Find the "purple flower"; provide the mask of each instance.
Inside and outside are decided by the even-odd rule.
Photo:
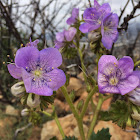
[[[133,74],[133,70],[134,66],[133,60],[128,56],[125,56],[118,61],[117,60],[114,56],[110,55],[103,55],[100,59],[98,65],[98,82],[99,92],[102,93],[119,93],[123,95],[127,93],[128,93],[136,88],[139,84],[139,78]]]
[[[95,31],[100,32],[102,39],[103,40],[101,40],[105,48],[109,49],[111,48],[113,43],[117,40],[118,36],[117,25],[118,27],[118,18],[117,14],[115,14],[111,13],[111,9],[109,5],[109,4],[106,3],[101,6],[100,6],[96,0],[94,2],[94,7],[92,8],[87,8],[84,12],[83,17],[85,21],[85,23],[81,24],[79,28],[81,32],[86,33]]]
[[[71,25],[75,23],[79,16],[79,9],[77,8],[73,8],[72,12],[72,16],[69,18],[68,18],[66,22],[67,22],[67,24]]]
[[[66,79],[65,75],[63,71],[57,68],[58,67],[62,64],[62,57],[59,51],[55,48],[47,48],[40,51],[35,47],[33,46],[29,47],[24,47],[18,50],[15,57],[15,64],[10,64],[8,65],[8,69],[10,73],[14,78],[18,79],[22,79],[24,82],[24,83],[26,90],[27,93],[33,93],[44,96],[50,96],[53,94],[53,90],[57,90],[57,89],[65,84]]]
[[[69,30],[65,30],[62,32],[57,33],[56,35],[55,48],[59,49],[60,48],[69,45],[67,46],[74,47],[75,47],[73,43],[72,45],[72,40],[73,40],[75,35],[77,31],[76,28],[72,27],[70,27]]]
[[[140,106],[140,71],[134,71],[133,74],[139,78],[139,85],[132,91],[128,93],[129,98],[131,102],[139,106]]]

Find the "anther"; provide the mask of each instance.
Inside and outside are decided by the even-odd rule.
[[[5,64],[5,62],[2,63]]]
[[[10,55],[7,55],[7,57],[10,57]]]
[[[39,69],[42,71],[42,68]]]
[[[140,66],[137,67],[140,68]]]
[[[23,44],[21,44],[21,47],[23,47]]]
[[[52,81],[50,78],[50,83]]]
[[[54,69],[54,67],[51,68]]]

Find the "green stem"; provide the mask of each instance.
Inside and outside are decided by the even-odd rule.
[[[57,125],[63,139],[65,138],[65,135],[61,125],[58,119],[58,117],[55,110],[55,108],[52,104],[52,108],[54,113],[53,115],[47,112],[43,111],[41,111],[42,113],[49,117],[53,118],[55,121]]]
[[[98,87],[99,86],[95,86],[93,90],[88,94],[88,97],[87,97],[84,105],[81,112],[80,116],[82,119],[87,109],[89,102],[96,91],[97,91]]]
[[[135,67],[140,64],[140,60],[136,62],[135,61],[134,67]]]
[[[65,135],[61,125],[58,119],[57,113],[56,113],[54,105],[52,105],[52,106],[54,113],[54,119],[58,127],[63,139],[65,138]]]
[[[100,110],[103,102],[103,95],[101,94],[99,94],[99,100],[94,114],[90,127],[88,132],[87,139],[89,139],[92,133],[96,123],[98,116]]]
[[[68,94],[67,90],[65,86],[62,86],[61,89],[64,96],[71,109],[72,113],[73,113],[75,118],[76,118],[79,130],[81,138],[81,140],[85,140],[85,137],[83,128],[83,124],[82,120],[79,116],[79,115],[72,102],[71,99]]]

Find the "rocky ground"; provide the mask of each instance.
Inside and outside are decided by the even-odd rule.
[[[20,113],[19,109],[15,109],[12,105],[7,105],[6,108],[0,111],[0,140],[12,140],[15,132],[17,128],[20,128],[28,124],[27,119],[26,117],[26,119],[20,116]],[[50,120],[52,121],[43,122],[41,126],[39,127],[35,126],[31,126],[20,133],[18,135],[16,140],[48,140],[54,136],[58,135],[57,136],[59,140],[63,140],[56,125],[54,120]],[[63,96],[61,92],[61,90],[58,90],[57,96],[54,103],[56,107],[57,113],[59,117],[59,120],[66,135],[69,136],[73,136],[73,135],[79,138],[79,134],[77,125],[74,116],[72,115],[68,105],[67,105]],[[94,129],[96,133],[97,131],[102,129],[103,128],[109,128],[110,134],[112,135],[111,140],[135,140],[136,135],[134,133],[130,133],[126,132],[119,127],[115,124],[110,121],[107,122],[103,121],[99,121]],[[74,101],[74,103],[75,107],[80,100],[85,100],[88,93],[87,94],[83,81],[82,73],[75,78],[74,77],[70,78],[70,83],[68,87],[68,91],[71,92],[69,91],[75,90],[76,97]],[[89,124],[92,118],[93,114],[92,115],[92,110],[89,103],[89,107],[84,118],[84,131],[87,132],[88,130]],[[104,102],[102,106],[102,110],[108,110],[110,105],[111,99],[109,99]],[[93,101],[96,105],[97,104],[98,98],[98,93],[96,93],[93,97]],[[50,107],[45,111],[51,112],[52,111]],[[127,127],[127,129],[133,129],[128,127]]]

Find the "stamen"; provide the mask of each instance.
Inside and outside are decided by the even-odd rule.
[[[137,67],[140,68],[140,66]]]
[[[50,78],[50,83],[52,81]]]
[[[51,68],[54,69],[54,67]]]
[[[42,68],[39,69],[42,71]]]
[[[35,78],[33,78],[33,81],[35,81]]]
[[[21,44],[21,48],[22,47],[25,45]]]
[[[7,57],[10,57],[10,55],[7,55]]]
[[[5,62],[2,63],[5,64]]]

